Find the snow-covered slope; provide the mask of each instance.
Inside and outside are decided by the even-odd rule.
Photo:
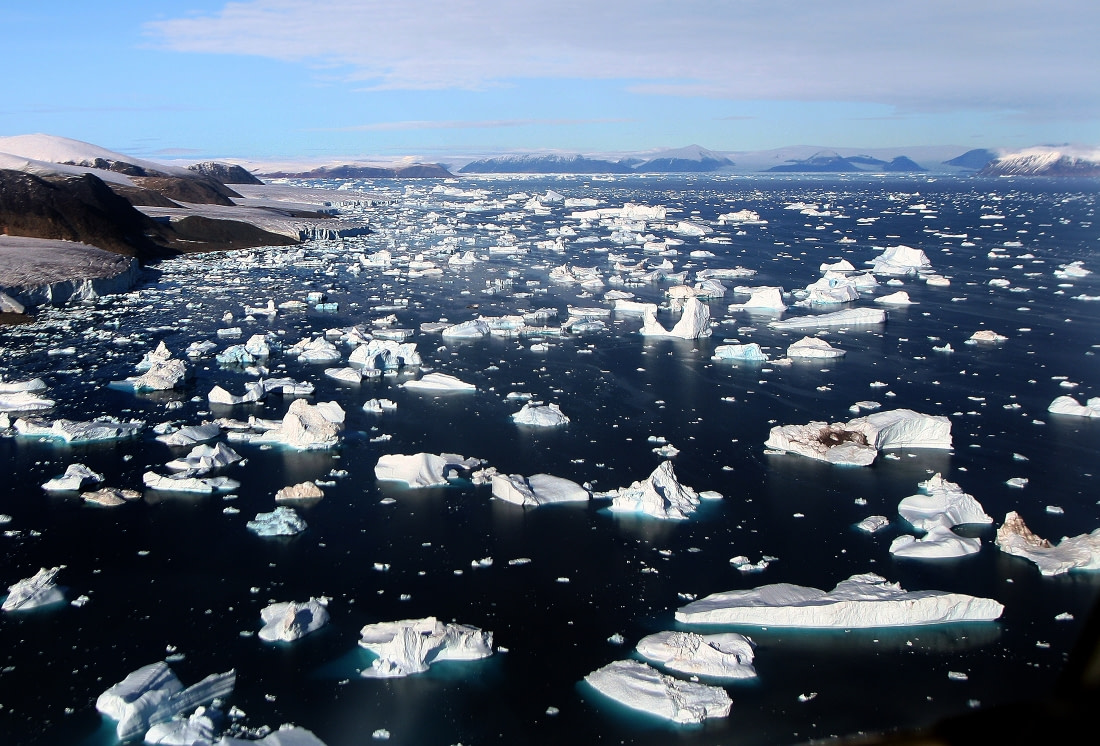
[[[1059,148],[1049,147],[1035,147],[1002,155],[980,171],[980,175],[1066,176],[1100,176],[1100,149],[1068,147]]]
[[[132,175],[151,175],[164,174],[187,177],[195,175],[184,168],[169,166],[122,154],[88,143],[64,137],[39,133],[4,137],[0,137],[0,153],[6,153],[43,162],[81,166],[89,168],[118,171]]]

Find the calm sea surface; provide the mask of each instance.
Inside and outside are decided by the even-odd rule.
[[[1044,693],[1053,684],[1100,589],[1100,574],[1074,573],[1051,579],[992,545],[996,526],[1015,509],[1038,535],[1055,540],[1100,528],[1100,423],[1046,413],[1056,395],[1100,396],[1100,272],[1096,182],[909,178],[785,178],[701,177],[464,179],[459,182],[350,182],[389,202],[363,211],[376,227],[372,235],[284,249],[189,257],[162,263],[131,294],[47,312],[34,326],[0,330],[0,371],[8,381],[42,376],[58,405],[47,416],[84,420],[100,416],[143,420],[148,426],[136,440],[82,446],[0,436],[0,513],[12,516],[0,541],[0,587],[57,564],[69,598],[89,601],[0,617],[0,743],[107,745],[114,728],[94,711],[95,697],[132,670],[166,657],[185,684],[234,667],[239,682],[226,704],[241,709],[247,727],[296,723],[333,746],[361,744],[385,728],[395,744],[775,744],[929,723],[941,717]],[[282,417],[290,400],[271,395],[263,404],[211,408],[205,396],[217,384],[238,395],[254,376],[206,357],[191,362],[192,380],[172,393],[140,394],[109,388],[162,340],[178,358],[192,341],[213,340],[219,351],[267,331],[288,347],[308,336],[373,321],[393,313],[417,345],[425,366],[477,385],[477,393],[434,395],[399,388],[416,370],[346,386],[323,376],[325,366],[274,354],[270,372],[316,384],[312,402],[335,400],[348,412],[342,443],[332,451],[306,452],[234,444],[247,462],[221,471],[242,483],[229,497],[147,492],[137,503],[104,510],[40,488],[72,463],[85,463],[115,486],[142,490],[142,474],[188,452],[155,442],[152,426],[223,417]],[[885,324],[822,335],[848,354],[837,361],[751,364],[710,360],[717,344],[757,341],[774,360],[807,332],[772,331],[769,316],[727,311],[745,295],[710,301],[714,336],[693,341],[644,339],[638,317],[612,315],[605,330],[548,339],[492,337],[454,342],[420,330],[420,323],[556,308],[563,323],[567,306],[608,306],[602,292],[551,283],[547,273],[563,263],[615,275],[609,253],[689,271],[743,267],[757,274],[724,283],[802,288],[820,278],[819,265],[847,259],[860,270],[883,249],[900,244],[924,250],[947,288],[906,277],[843,307],[788,310],[783,316],[874,305],[872,297],[905,289],[915,305],[888,308]],[[756,643],[758,679],[725,685],[734,703],[729,718],[683,728],[615,705],[582,682],[587,673],[624,657],[645,634],[677,627],[672,614],[688,597],[782,581],[825,588],[862,572],[876,572],[910,590],[947,590],[992,597],[1006,605],[998,623],[821,632],[742,628]],[[681,523],[608,513],[606,502],[527,509],[491,499],[489,488],[466,483],[417,491],[375,481],[373,466],[386,453],[448,452],[477,457],[504,473],[550,473],[609,491],[644,478],[661,463],[652,435],[680,449],[672,463],[683,484],[724,494]],[[856,401],[950,417],[953,451],[901,451],[866,468],[844,468],[764,451],[772,425],[849,419]],[[484,661],[439,663],[426,673],[399,680],[361,679],[371,657],[356,645],[363,624],[431,615],[491,630],[501,651]],[[896,505],[937,471],[978,499],[995,524],[960,529],[983,540],[980,553],[963,559],[902,561],[887,552],[893,537],[909,531]],[[524,204],[547,190],[617,208],[629,202],[669,209],[644,233],[683,240],[667,257],[613,241],[610,228],[581,222],[559,201],[537,215]],[[330,625],[291,645],[268,645],[255,637],[264,605],[329,596]],[[324,501],[301,510],[309,528],[291,539],[259,539],[244,523],[273,508],[276,489],[310,479],[326,483]],[[508,417],[521,406],[511,391],[559,405],[571,421],[563,428],[519,428]],[[359,265],[358,256],[384,249],[400,260],[419,253],[445,270],[423,278]],[[336,311],[303,310],[246,320],[244,307],[302,299],[322,291]],[[742,574],[728,563],[735,555],[778,557],[763,573]],[[719,215],[745,209],[757,211],[766,225],[720,224]],[[663,302],[668,282],[625,288],[642,300]],[[891,526],[871,536],[853,526],[872,513],[889,516]],[[470,250],[485,260],[468,268],[448,269],[447,254]],[[379,396],[397,401],[397,411],[370,415],[360,405]],[[1093,275],[1061,280],[1054,271],[1080,259]],[[679,220],[712,228],[703,239],[672,232]],[[982,328],[1007,336],[1001,344],[965,345]],[[240,325],[242,338],[218,338],[217,329]],[[511,255],[489,249],[511,241],[522,251]],[[548,246],[568,226],[561,249]]]

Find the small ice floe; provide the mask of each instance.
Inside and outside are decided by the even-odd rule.
[[[492,492],[493,497],[518,505],[535,507],[554,503],[587,501],[590,497],[590,492],[579,484],[567,479],[546,474],[536,474],[531,476],[494,474],[491,478]]]
[[[787,357],[798,359],[834,359],[844,356],[846,352],[830,345],[826,340],[816,337],[806,336],[790,345],[787,350]]]
[[[145,423],[138,421],[124,422],[108,419],[100,419],[87,422],[74,421],[65,419],[49,420],[18,418],[13,425],[18,435],[24,437],[33,437],[62,440],[68,443],[79,443],[121,440],[134,437],[143,429]]]
[[[86,502],[95,505],[106,507],[114,507],[137,500],[142,497],[141,493],[135,490],[121,488],[105,487],[98,490],[82,492],[80,498]]]
[[[906,291],[896,291],[898,292],[875,298],[874,302],[886,305],[909,305],[914,304]]]
[[[231,693],[235,685],[236,677],[234,670],[219,674],[213,674],[186,689],[167,664],[162,661],[139,668],[100,694],[96,701],[96,709],[105,716],[117,722],[116,731],[120,742],[145,735],[154,724],[170,722],[176,716]]]
[[[285,536],[293,536],[305,530],[307,526],[306,522],[301,518],[293,508],[285,506],[277,506],[274,511],[266,513],[258,513],[255,518],[246,524],[247,528],[258,536],[266,537]]]
[[[368,678],[389,678],[402,677],[426,671],[433,662],[445,660],[477,660],[493,655],[493,633],[471,626],[455,623],[442,623],[434,617],[368,624],[361,629],[359,646],[378,656],[369,669],[362,670],[361,675]]]
[[[0,611],[7,612],[24,611],[64,602],[65,598],[62,588],[56,585],[55,577],[66,565],[62,565],[52,568],[42,568],[33,576],[21,580],[10,586],[8,595],[0,607]]]
[[[230,492],[240,487],[240,482],[224,476],[206,477],[191,476],[187,471],[167,476],[148,471],[143,474],[143,482],[146,487],[152,490],[209,494],[220,492]]]
[[[997,531],[995,543],[1004,552],[1030,560],[1037,565],[1042,575],[1049,576],[1059,575],[1074,569],[1087,570],[1100,570],[1100,528],[1086,534],[1063,538],[1057,545],[1036,535],[1028,529],[1022,517],[1015,510],[1007,513],[1003,524]]]
[[[239,462],[243,459],[236,451],[222,443],[218,443],[212,446],[205,444],[196,445],[186,457],[175,459],[165,464],[165,467],[173,471],[182,472],[188,472],[190,476],[200,476],[216,469],[225,467]]]
[[[531,402],[527,402],[520,411],[511,415],[511,420],[517,424],[538,427],[555,427],[564,425],[569,423],[569,418],[562,412],[557,404],[537,405]]]
[[[212,440],[220,436],[221,432],[220,426],[215,423],[204,423],[200,425],[185,426],[156,436],[156,440],[170,446],[191,446]]]
[[[810,692],[808,693],[802,693],[798,695],[798,701],[802,703],[808,702],[814,699],[818,696],[818,692]]]
[[[999,334],[990,330],[980,330],[973,333],[971,337],[965,341],[966,344],[992,343],[999,343],[1007,341],[1008,337]]]
[[[271,642],[292,642],[323,627],[330,620],[327,608],[328,598],[311,598],[305,602],[288,602],[274,603],[261,610],[261,619],[264,625],[258,634],[260,639]]]
[[[636,648],[639,654],[671,671],[691,675],[728,679],[740,679],[753,678],[757,675],[752,663],[754,659],[753,642],[747,637],[737,633],[723,633],[704,635],[689,632],[667,631],[649,635],[640,640]]]
[[[921,493],[903,499],[899,502],[898,513],[917,529],[923,531],[929,531],[938,526],[948,528],[964,524],[990,524],[994,521],[984,510],[977,500],[965,492],[955,483],[946,480],[937,473],[926,481],[918,484]]]
[[[51,479],[42,485],[42,489],[49,492],[56,491],[79,491],[90,483],[102,483],[104,479],[103,475],[92,470],[83,464],[76,463],[69,465],[63,475]]]
[[[770,564],[778,559],[778,558],[764,554],[757,563],[752,563],[747,556],[739,555],[730,559],[730,564],[737,570],[743,573],[763,572]]]
[[[1022,489],[1027,485],[1029,481],[1027,478],[1019,477],[1015,477],[1007,480],[1006,485],[1010,487]]]
[[[683,681],[667,675],[640,661],[628,659],[613,662],[587,675],[584,680],[597,691],[621,704],[677,723],[688,724],[700,723],[709,718],[728,717],[732,702],[724,688],[693,682]]]
[[[398,405],[394,402],[388,399],[370,399],[363,404],[362,408],[364,412],[375,414],[381,414],[387,411],[396,411]]]
[[[686,624],[748,624],[772,627],[855,628],[933,624],[968,621],[990,621],[1000,617],[1004,607],[996,600],[943,591],[908,591],[876,574],[866,573],[852,576],[827,592],[814,588],[782,583],[712,594],[680,608],[675,614],[676,621]]]
[[[769,359],[767,354],[763,352],[761,346],[757,343],[750,343],[746,344],[727,344],[715,346],[711,360],[729,360],[749,362],[765,362]]]
[[[878,515],[871,515],[859,522],[856,526],[859,529],[868,533],[873,533],[889,525],[889,520],[886,516]]]
[[[964,672],[949,671],[947,675],[947,679],[955,681],[968,681],[968,675]]]

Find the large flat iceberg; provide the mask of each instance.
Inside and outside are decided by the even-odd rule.
[[[754,678],[757,674],[752,664],[754,657],[753,643],[749,638],[738,633],[721,633],[705,635],[680,631],[665,631],[645,636],[637,645],[637,651],[644,657],[660,664],[669,670],[684,674],[727,679],[739,679]]]
[[[584,680],[597,691],[621,704],[677,723],[696,724],[710,718],[728,716],[733,701],[722,687],[680,680],[665,674],[642,662],[630,659],[615,661],[587,675]]]
[[[536,474],[526,478],[517,474],[512,475],[494,474],[491,479],[492,495],[496,498],[522,506],[540,506],[554,503],[587,501],[590,496],[589,491],[577,483],[567,479],[546,474]]]
[[[944,416],[925,415],[905,408],[874,413],[842,423],[811,422],[804,425],[779,425],[772,428],[765,443],[766,447],[836,464],[864,466],[873,462],[879,450],[907,448],[951,449],[951,421]]]
[[[401,454],[386,454],[381,456],[375,466],[375,478],[380,481],[396,481],[406,483],[409,487],[416,488],[443,486],[449,483],[449,478],[454,472],[472,469],[482,464],[479,459],[472,458],[468,459],[456,454],[437,454],[420,453],[411,455]]]
[[[469,392],[476,391],[476,385],[465,382],[454,376],[437,372],[431,372],[419,379],[407,381],[400,385],[404,388],[411,390],[435,391],[444,392]]]
[[[823,314],[803,316],[769,322],[769,327],[780,330],[791,330],[812,329],[830,327],[862,326],[880,324],[884,322],[886,315],[884,309],[868,308],[852,308]]]
[[[491,656],[493,652],[493,633],[469,625],[441,622],[434,617],[370,624],[362,627],[359,645],[378,656],[369,669],[364,669],[360,675],[370,678],[395,678],[426,671],[433,662],[445,660],[476,660]]]
[[[676,621],[687,624],[738,624],[777,627],[856,628],[919,625],[969,621],[987,621],[999,618],[1004,606],[992,599],[941,591],[908,591],[874,573],[852,575],[829,592],[810,587],[781,583],[714,594],[690,603],[675,612]]]

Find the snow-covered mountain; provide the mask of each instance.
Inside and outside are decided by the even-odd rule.
[[[1035,147],[1019,151],[1005,154],[992,161],[979,171],[979,175],[996,176],[1002,175],[1100,177],[1100,149],[1091,149],[1068,147]]]
[[[64,137],[39,133],[4,137],[0,137],[0,152],[44,162],[116,172],[131,176],[194,176],[184,168],[165,165],[115,152],[89,143]]]
[[[590,158],[577,154],[571,155],[549,154],[524,154],[520,155],[508,155],[474,160],[461,167],[457,173],[570,173],[574,174],[593,173],[603,174],[610,173],[631,173],[632,169],[628,165],[608,160]]]
[[[682,148],[662,151],[634,166],[634,170],[641,173],[666,172],[708,172],[735,165],[733,161],[720,154],[695,144]]]

